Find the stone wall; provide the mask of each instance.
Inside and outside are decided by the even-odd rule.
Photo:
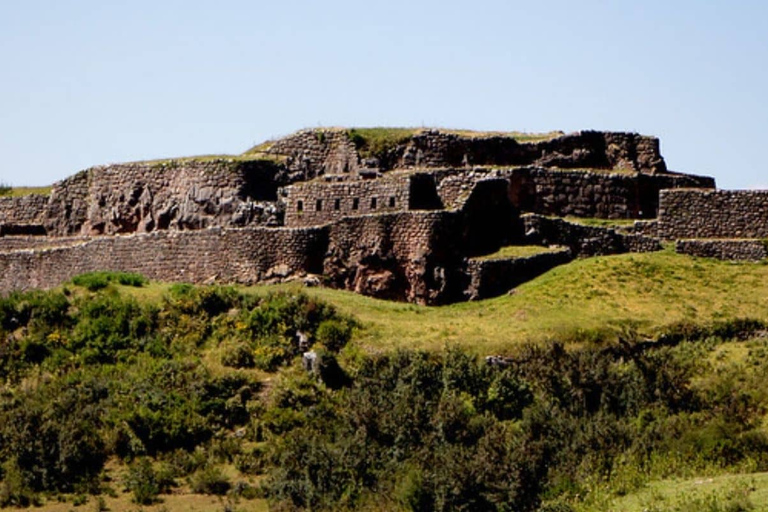
[[[653,218],[657,215],[659,192],[663,189],[686,187],[710,188],[716,186],[713,178],[669,173],[652,175],[578,170],[561,170],[536,167],[526,167],[506,169],[477,167],[469,170],[457,169],[442,169],[434,171],[437,188],[442,204],[448,209],[461,207],[478,180],[495,177],[509,179],[509,197],[513,205],[520,211],[553,216],[570,216],[592,218]]]
[[[102,236],[60,247],[34,250],[19,250],[0,253],[0,290],[54,287],[81,273],[102,270],[137,272],[156,280],[200,283],[210,281],[250,284],[263,281],[276,280],[306,273],[321,273],[322,260],[327,244],[327,230],[323,228],[303,229],[276,229],[255,227],[238,229],[223,229],[217,228],[183,232],[168,231],[121,236]]]
[[[44,235],[46,232],[42,222],[45,207],[48,201],[48,197],[41,195],[33,194],[19,197],[0,197],[0,237],[11,235]]]
[[[528,167],[511,170],[508,174],[510,181],[510,196],[512,203],[522,211],[547,215],[618,219],[625,218],[653,218],[657,216],[659,193],[662,189],[686,187],[699,187],[710,188],[716,186],[713,178],[689,175],[669,174],[610,173],[582,171],[565,171]]]
[[[620,233],[611,228],[587,226],[567,221],[563,219],[546,217],[534,214],[529,214],[522,217],[527,243],[538,245],[557,245],[569,247],[574,256],[589,256],[626,253],[627,252],[650,252],[663,249],[657,239],[638,234],[628,234]]]
[[[0,252],[5,252],[14,250],[35,249],[69,246],[88,241],[89,237],[56,237],[40,236],[18,235],[13,235],[9,236],[0,236]]]
[[[666,166],[660,154],[658,139],[632,133],[583,131],[538,142],[517,142],[513,137],[501,135],[483,136],[463,136],[437,130],[427,130],[413,136],[407,143],[395,149],[388,158],[390,166],[394,168],[422,167],[499,166],[517,166],[532,165],[568,168],[622,169],[636,172],[661,173],[666,172]]]
[[[545,252],[522,258],[494,259],[469,259],[467,269],[470,278],[469,285],[465,291],[465,299],[470,300],[477,300],[497,296],[507,292],[513,288],[538,276],[559,265],[567,263],[573,259],[570,249],[565,248],[554,251]]]
[[[278,169],[273,162],[261,161],[215,160],[205,161],[172,161],[167,162],[124,164],[95,167],[79,173],[55,185],[44,213],[44,222],[48,233],[58,236],[81,234],[95,235],[151,232],[155,230],[174,229],[197,229],[215,226],[242,226],[254,224],[276,224],[280,222],[276,199]]]
[[[330,226],[328,251],[324,265],[324,273],[330,285],[381,298],[396,299],[425,304],[438,304],[459,300],[461,295],[462,279],[458,272],[462,261],[460,241],[462,220],[458,212],[415,212],[375,215],[347,218]]]
[[[62,239],[57,247],[34,247],[42,238],[32,239],[29,249],[15,250],[6,245],[0,255],[0,290],[54,287],[81,273],[99,270],[137,272],[159,281],[256,283],[282,280],[309,273],[324,274],[329,285],[352,290],[369,295],[421,303],[441,303],[460,299],[462,282],[459,270],[462,259],[457,238],[462,232],[460,214],[453,212],[412,212],[408,213],[371,215],[344,219],[328,226],[308,228],[213,228],[190,231],[159,231],[141,234]]]
[[[768,191],[738,191],[685,189],[683,190],[665,190],[661,192],[658,222],[658,234],[665,239],[708,238],[761,238],[768,237]]]
[[[312,179],[320,175],[342,175],[357,174],[360,169],[359,156],[353,143],[344,129],[309,129],[300,131],[276,141],[268,148],[266,152],[273,155],[287,157],[285,164],[295,179],[307,180]]]
[[[740,261],[761,261],[768,257],[768,247],[764,240],[742,239],[739,240],[735,239],[730,240],[724,239],[688,239],[676,241],[676,252],[693,256],[715,258],[723,260]]]
[[[265,151],[269,154],[287,158],[286,164],[290,171],[300,179],[311,179],[322,174],[355,174],[370,168],[385,170],[420,167],[515,166],[535,165],[548,167],[618,169],[651,174],[666,172],[666,166],[660,152],[658,139],[633,133],[585,131],[564,135],[548,140],[519,143],[514,137],[506,135],[465,135],[432,129],[417,131],[414,135],[363,162],[346,129],[332,128],[303,130],[276,141]]]
[[[291,185],[282,190],[285,213],[284,221],[286,226],[307,226],[324,224],[348,216],[356,216],[374,213],[396,212],[405,210],[409,207],[410,181],[406,175],[398,178],[390,177],[374,180],[355,180],[336,182],[327,182],[319,180]]]
[[[0,197],[0,222],[4,224],[41,224],[44,209],[48,201],[48,197],[37,194],[30,194],[30,195],[15,197]]]

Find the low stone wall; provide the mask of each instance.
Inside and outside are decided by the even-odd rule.
[[[661,237],[669,240],[691,238],[768,238],[768,190],[747,190],[739,191],[686,189],[684,190],[663,190],[660,196],[660,204],[658,229]]]
[[[271,279],[277,280],[306,273],[321,273],[322,259],[327,246],[327,230],[323,228],[303,229],[281,229],[259,228],[227,229],[214,228],[187,232],[175,232],[169,231],[122,236],[102,236],[64,247],[30,250],[19,250],[0,253],[0,290],[54,287],[81,273],[102,270],[137,272],[156,280],[200,283],[210,281],[250,284]]]
[[[570,222],[563,219],[546,217],[534,214],[529,214],[522,217],[527,242],[536,245],[562,245],[570,248],[574,256],[589,256],[626,253],[627,252],[650,252],[661,250],[662,246],[657,239],[638,234],[628,234],[620,233],[611,228],[588,226]]]
[[[309,228],[213,228],[190,231],[157,231],[152,233],[81,238],[31,237],[8,237],[0,240],[0,291],[54,287],[81,273],[100,270],[136,272],[159,281],[251,283],[277,281],[309,273],[324,274],[329,285],[379,297],[431,304],[461,300],[462,279],[460,273],[461,259],[462,213],[442,212],[408,212],[346,218],[326,226]]]
[[[477,300],[497,296],[507,292],[513,288],[546,272],[557,266],[567,263],[573,259],[570,249],[564,248],[555,251],[545,252],[522,258],[498,259],[469,259],[467,265],[467,272],[469,276],[469,284],[465,292],[465,300]]]
[[[704,257],[736,261],[758,261],[768,258],[768,247],[765,240],[743,239],[687,239],[676,241],[676,253],[685,254],[698,257]]]
[[[70,246],[86,242],[91,239],[88,237],[59,237],[37,236],[0,236],[0,252],[5,252],[15,250],[37,249]]]
[[[346,216],[356,216],[368,214],[403,211],[408,208],[410,195],[410,183],[407,176],[391,177],[374,180],[354,180],[338,182],[326,182],[319,180],[291,185],[282,189],[285,212],[284,223],[288,227],[319,225],[334,221]]]

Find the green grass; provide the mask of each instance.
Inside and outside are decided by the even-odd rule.
[[[532,245],[518,246],[506,246],[491,254],[480,256],[472,259],[481,261],[505,259],[522,258],[544,253],[554,252],[560,249],[556,247],[548,247]]]
[[[619,168],[575,168],[547,167],[548,170],[555,172],[579,172],[597,174],[614,174],[635,175],[637,172],[631,169]]]
[[[259,144],[255,145],[244,152],[243,155],[264,154],[274,145],[275,141],[269,140],[271,141],[266,141]]]
[[[614,219],[592,218],[587,218],[568,216],[564,219],[570,222],[587,226],[600,227],[622,227],[633,226],[637,219]]]
[[[132,164],[138,164],[155,165],[153,166],[180,164],[192,162],[214,162],[218,161],[231,162],[241,162],[260,161],[260,160],[273,162],[279,160],[277,156],[259,152],[247,152],[239,155],[219,154],[202,155],[185,157],[169,158],[165,158],[132,162]]]
[[[617,499],[611,500],[601,505],[581,508],[580,512],[610,511],[615,512],[647,512],[678,511],[683,512],[736,511],[747,510],[757,512],[768,512],[768,473],[756,473],[754,474],[735,474],[696,478],[684,480],[666,480],[654,482],[639,491]],[[753,508],[736,508],[737,503],[747,504]]]
[[[114,498],[106,495],[101,496],[108,510],[112,512],[134,512],[138,511],[153,512],[158,512],[180,510],[203,512],[228,510],[229,509],[244,512],[269,512],[267,500],[258,499],[254,500],[239,500],[235,503],[224,497],[196,494],[186,491],[179,491],[172,494],[162,495],[157,503],[139,506],[132,501],[130,493],[120,491]],[[98,497],[88,496],[85,503],[78,505],[73,504],[74,496],[68,496],[69,501],[60,501],[56,499],[49,499],[40,506],[28,509],[38,512],[67,512],[73,511],[91,512],[97,509]]]
[[[36,194],[40,195],[49,196],[52,190],[52,186],[42,186],[38,187],[11,187],[6,190],[0,190],[0,197],[19,197],[32,194]]]
[[[353,345],[365,350],[375,351],[414,348],[441,350],[447,345],[465,346],[480,354],[508,353],[525,341],[542,342],[552,340],[563,340],[577,343],[612,339],[630,330],[645,336],[653,336],[672,324],[685,321],[708,323],[713,321],[749,317],[768,320],[768,265],[757,263],[734,263],[708,259],[697,259],[667,250],[655,253],[618,255],[581,259],[558,267],[519,287],[511,294],[487,300],[432,307],[378,300],[346,291],[323,288],[304,288],[307,294],[332,303],[343,313],[353,315],[361,321],[363,327],[355,333]],[[167,285],[151,284],[147,287],[126,289],[127,293],[150,299],[159,296]],[[251,292],[260,293],[278,289],[304,289],[300,283],[250,287]]]
[[[352,128],[347,131],[348,136],[363,157],[367,157],[381,154],[393,148],[399,144],[403,143],[422,130],[414,128],[387,128],[379,127],[377,128]]]
[[[541,133],[531,133],[516,131],[481,131],[454,129],[440,129],[441,132],[454,134],[468,138],[476,138],[497,136],[514,138],[518,143],[533,143],[547,141],[564,135],[563,131],[553,131]]]
[[[406,141],[411,137],[427,129],[428,128],[390,128],[379,127],[375,128],[352,128],[347,131],[350,138],[364,157],[380,154]],[[513,131],[508,132],[494,131],[481,131],[446,129],[438,129],[442,132],[469,138],[475,138],[497,136],[510,137],[521,143],[532,143],[546,141],[562,136],[564,132],[556,131],[545,133],[528,133]]]

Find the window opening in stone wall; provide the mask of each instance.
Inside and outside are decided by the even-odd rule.
[[[377,207],[377,198],[373,197],[374,198],[371,198],[370,206],[371,210],[375,210]]]
[[[303,202],[302,200],[298,200],[297,203],[296,208],[298,212],[302,212],[304,207]]]
[[[390,208],[394,208],[396,204],[395,197],[390,197],[389,200],[389,206]]]
[[[323,200],[320,199],[316,200],[316,211],[322,211],[322,201]]]
[[[359,198],[353,198],[352,206],[352,210],[358,210],[359,206]]]
[[[340,210],[340,199],[335,199],[334,202],[334,210]]]

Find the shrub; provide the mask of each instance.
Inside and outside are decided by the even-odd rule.
[[[252,349],[245,343],[235,343],[225,346],[221,357],[221,361],[224,366],[236,368],[251,368],[255,366],[255,362]]]
[[[14,460],[16,468],[27,486],[34,491],[71,491],[77,486],[88,486],[96,484],[106,458],[106,449],[97,429],[100,424],[101,404],[106,391],[101,382],[76,376],[28,392],[0,409],[0,460]]]
[[[82,274],[77,276],[71,280],[74,285],[83,287],[90,291],[97,291],[106,287],[111,283],[116,283],[127,286],[140,287],[145,285],[149,282],[143,275],[133,273],[101,271]]]
[[[350,322],[338,319],[328,319],[321,322],[317,329],[316,336],[316,340],[324,345],[329,351],[338,352],[350,341],[352,333],[352,326]]]
[[[158,482],[157,476],[150,460],[146,458],[141,458],[137,461],[129,466],[124,482],[126,490],[132,493],[134,502],[140,505],[149,505],[157,501],[157,498],[160,493],[160,486]]]
[[[227,493],[231,487],[230,481],[221,471],[218,467],[208,465],[194,474],[191,480],[191,487],[194,492],[202,494],[223,495]]]

